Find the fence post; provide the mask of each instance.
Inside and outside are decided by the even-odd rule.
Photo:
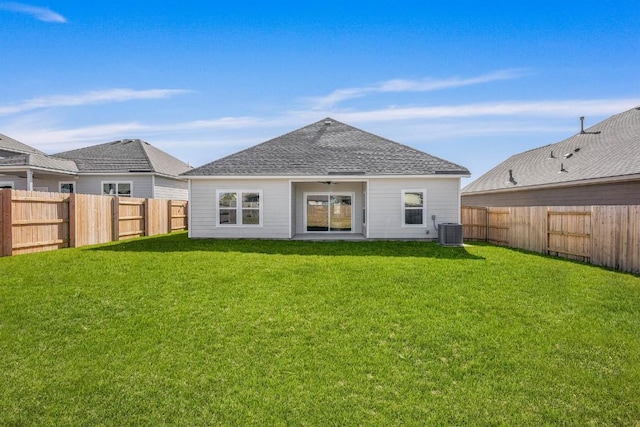
[[[0,205],[0,214],[2,217],[2,244],[0,248],[0,256],[11,256],[13,251],[12,228],[12,200],[13,190],[9,189],[2,189],[2,202]]]
[[[143,201],[144,207],[143,212],[144,218],[144,236],[149,236],[150,234],[150,229],[151,209],[148,197]]]
[[[168,222],[167,229],[168,227],[167,233],[172,233],[173,229],[173,199],[172,201],[171,199],[167,201],[168,205]]]
[[[69,223],[68,221],[69,233],[68,244],[70,248],[76,248],[76,225],[77,221],[76,216],[77,215],[76,208],[76,196],[74,193],[70,193],[68,200],[68,207]]]
[[[487,242],[489,241],[489,207],[485,207],[484,212],[485,210],[485,237],[484,241]]]
[[[113,217],[112,226],[112,241],[118,241],[120,237],[119,228],[120,219],[119,208],[119,197],[114,195],[112,203],[113,213],[112,219]]]

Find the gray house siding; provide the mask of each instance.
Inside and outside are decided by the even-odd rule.
[[[640,205],[640,180],[627,182],[605,183],[557,187],[550,187],[530,190],[522,189],[511,191],[500,191],[484,194],[467,193],[462,195],[462,204],[466,206],[496,207],[543,206],[572,206],[595,205]]]
[[[366,226],[369,231],[368,237],[375,239],[437,239],[437,224],[445,222],[458,223],[460,219],[459,200],[460,178],[373,178],[366,182],[342,182],[329,185],[317,182],[292,182],[286,179],[237,180],[233,179],[200,179],[191,181],[190,206],[190,238],[264,238],[287,239],[296,235],[306,234],[305,225],[305,193],[345,193],[353,195],[353,233],[366,235]],[[262,190],[262,226],[217,226],[218,209],[216,200],[217,192],[223,190]],[[426,224],[419,226],[403,226],[402,190],[426,190]],[[363,225],[364,206],[368,206],[368,224]],[[436,215],[435,225],[430,216]]]
[[[437,238],[437,224],[450,222],[458,223],[460,219],[459,200],[460,182],[459,178],[438,179],[420,178],[408,179],[371,179],[368,192],[369,208],[368,218],[369,238],[382,238],[433,239]],[[409,226],[403,225],[402,205],[402,190],[426,190],[426,224],[421,226]],[[435,224],[431,219],[432,215],[436,215]]]
[[[156,176],[154,180],[155,182],[155,186],[154,197],[159,199],[188,200],[188,184],[186,180],[179,180]]]
[[[4,183],[8,182],[9,183],[13,183],[13,188],[17,190],[27,190],[27,182],[26,178],[19,178],[18,176],[10,175],[2,175],[4,176],[0,176],[0,182]]]
[[[59,190],[59,182],[62,181],[68,182],[75,181],[73,176],[61,176],[58,178],[38,178],[36,173],[33,180],[33,191],[58,192]],[[0,182],[14,182],[14,189],[19,190],[28,190],[27,180],[28,179],[13,175],[7,175],[3,176],[0,176]]]
[[[83,194],[96,194],[101,195],[103,190],[102,185],[103,182],[131,182],[133,186],[132,197],[180,200],[188,200],[188,181],[172,179],[163,177],[153,177],[150,175],[85,175],[75,178],[72,176],[64,176],[45,178],[38,178],[36,174],[33,183],[34,190],[53,192],[58,192],[60,182],[74,182],[75,186],[75,192]],[[0,176],[0,182],[13,182],[16,190],[27,190],[27,183],[26,178],[21,178],[14,176],[6,175],[8,176]],[[152,184],[155,180],[155,186]]]
[[[42,188],[42,191],[55,192],[59,192],[59,182],[73,182],[77,181],[72,176],[66,177],[61,177],[56,178],[42,179],[35,178],[33,183],[34,189]],[[46,188],[46,190],[43,189]]]
[[[236,179],[225,180],[220,179],[216,180],[191,180],[190,209],[191,221],[189,229],[190,237],[195,238],[259,238],[288,239],[290,233],[289,224],[290,220],[289,201],[289,181],[285,179],[261,180],[248,180]],[[219,190],[249,190],[262,191],[262,226],[217,226],[217,220],[218,209],[216,199]]]
[[[147,175],[82,175],[77,180],[76,192],[86,194],[102,194],[102,182],[132,182],[132,197],[141,198],[153,198],[152,175]]]

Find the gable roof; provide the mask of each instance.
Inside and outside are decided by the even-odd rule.
[[[525,187],[567,183],[604,178],[622,177],[640,174],[640,107],[609,117],[584,131],[559,142],[514,155],[468,185],[462,190],[463,194],[504,190],[514,190]]]
[[[63,152],[54,156],[75,161],[80,172],[88,173],[135,173],[146,172],[172,176],[176,176],[191,169],[189,165],[144,141],[137,139],[126,139]]]
[[[369,176],[384,175],[421,175],[450,174],[469,175],[469,171],[461,166],[409,147],[358,129],[330,118],[327,118],[231,155],[191,170],[183,175],[188,176],[304,176],[359,175]]]
[[[45,155],[45,153],[2,134],[0,134],[0,157],[3,157],[1,153],[5,153],[5,156],[8,156],[12,154],[38,154]]]

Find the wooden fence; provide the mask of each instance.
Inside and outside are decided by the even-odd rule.
[[[481,240],[496,244],[579,260],[634,273],[640,273],[640,205],[615,206],[517,207],[462,207],[461,218],[465,240]]]
[[[168,233],[187,229],[187,201],[130,198],[94,195],[36,192],[2,189],[0,193],[0,256],[6,256],[96,244],[136,237]]]

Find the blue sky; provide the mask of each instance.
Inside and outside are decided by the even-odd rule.
[[[230,1],[134,2],[130,1],[86,2],[49,0],[45,3],[0,2],[0,22],[3,28],[0,43],[0,132],[49,153],[126,138],[142,138],[195,167],[329,116],[470,168],[473,180],[514,153],[562,140],[579,131],[579,116],[586,116],[585,125],[591,125],[611,115],[640,105],[640,2],[636,0],[596,1],[382,1],[264,2]]]

